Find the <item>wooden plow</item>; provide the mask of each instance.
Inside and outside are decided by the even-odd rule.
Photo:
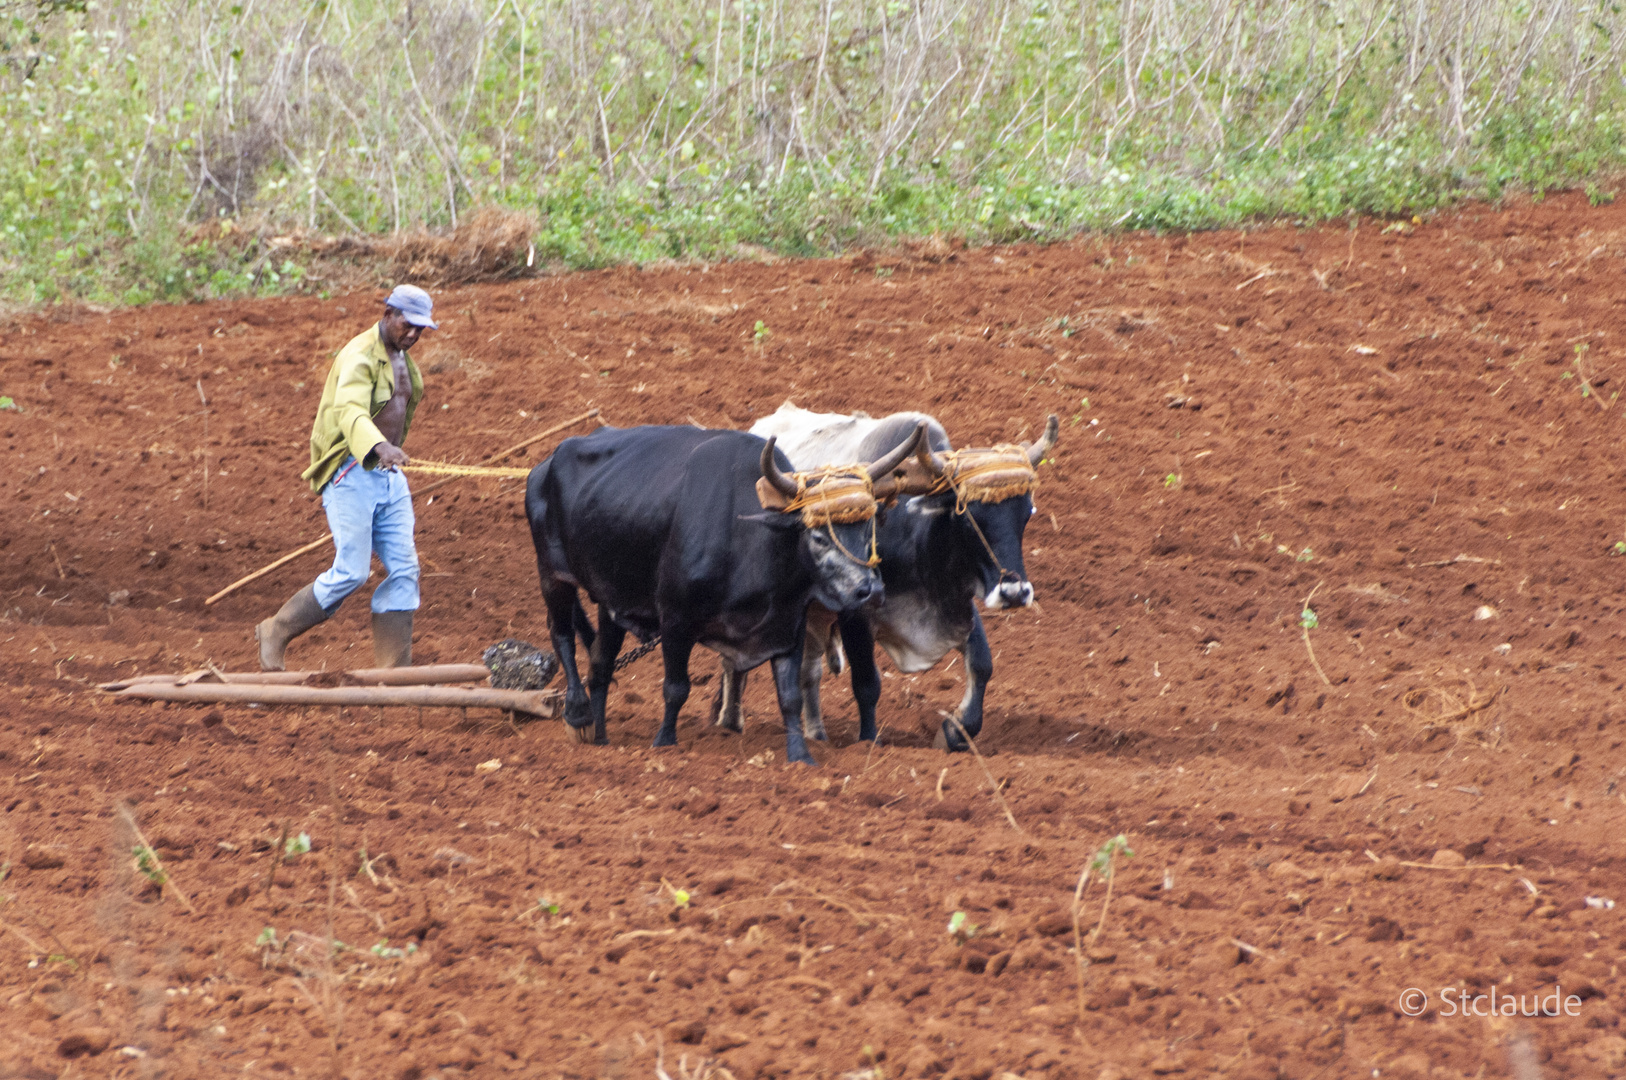
[[[354,670],[347,672],[223,672],[213,668],[180,675],[145,675],[102,684],[99,688],[122,700],[149,700],[200,704],[221,703],[253,703],[269,705],[491,708],[534,717],[554,717],[561,694],[558,690],[522,690],[453,685],[488,680],[488,670],[480,664],[442,664],[411,667]]]

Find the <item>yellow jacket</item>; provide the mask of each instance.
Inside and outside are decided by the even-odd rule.
[[[369,453],[384,437],[372,420],[395,393],[394,375],[387,351],[376,325],[351,340],[338,352],[327,378],[311,434],[311,466],[301,474],[316,493],[333,477],[347,452],[369,470],[376,466],[376,458]],[[403,442],[424,389],[420,371],[408,355],[405,361],[411,386],[402,433]]]

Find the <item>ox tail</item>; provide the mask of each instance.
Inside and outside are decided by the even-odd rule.
[[[578,598],[573,605],[572,621],[576,633],[581,637],[585,649],[590,652],[596,639],[597,632],[589,617]]]

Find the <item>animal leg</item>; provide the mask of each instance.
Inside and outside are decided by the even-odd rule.
[[[817,762],[808,751],[801,723],[802,703],[801,696],[801,644],[790,653],[771,661],[779,705],[786,732],[786,754],[788,762],[816,766]]]
[[[612,619],[604,607],[600,605],[598,634],[589,651],[590,669],[588,685],[590,708],[594,731],[594,744],[608,745],[605,722],[608,689],[613,677],[615,661],[625,638],[625,630]]]
[[[690,692],[689,660],[695,642],[683,629],[663,627],[661,631],[661,647],[664,664],[663,694],[665,709],[662,725],[652,746],[659,747],[676,745],[676,724],[678,715]]]
[[[735,733],[743,733],[743,718],[742,699],[749,672],[736,670],[727,659],[720,659],[719,683],[711,705],[710,718],[715,725]]]
[[[810,607],[806,625],[800,681],[802,693],[802,723],[805,736],[820,741],[829,741],[822,715],[821,700],[821,686],[829,643],[836,637],[831,632],[834,622],[832,614],[816,606]]]
[[[576,632],[581,638],[584,648],[592,650],[596,637],[596,631],[584,608],[577,602],[575,607],[572,619]]]
[[[962,701],[952,715],[953,719],[945,720],[935,741],[937,748],[962,753],[968,748],[955,720],[973,739],[980,734],[983,724],[983,707],[986,686],[992,675],[992,656],[980,616],[973,609],[973,621],[970,634],[960,648],[966,671],[966,690]]]
[[[838,624],[852,679],[852,689],[860,720],[860,741],[872,741],[877,738],[876,708],[881,692],[881,677],[875,661],[873,632],[867,619],[863,615],[856,614],[839,617]]]
[[[582,684],[577,668],[574,618],[579,606],[576,590],[573,586],[544,578],[543,597],[547,608],[551,644],[565,675],[565,699],[564,716],[573,741],[585,741],[583,730],[591,721],[588,696]]]
[[[838,634],[829,634],[825,654],[825,665],[828,672],[833,676],[838,676],[846,672],[846,660],[841,639]]]

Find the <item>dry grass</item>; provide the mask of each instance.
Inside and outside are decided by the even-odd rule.
[[[533,239],[539,224],[533,216],[487,205],[474,212],[449,233],[433,233],[420,230],[381,242],[397,279],[439,286],[505,279],[521,275],[534,265]]]
[[[535,270],[534,238],[540,225],[534,216],[489,205],[476,209],[452,229],[430,230],[421,228],[391,236],[373,237],[354,235],[325,236],[299,232],[268,237],[251,235],[245,228],[244,242],[262,242],[268,261],[296,255],[311,264],[313,276],[339,287],[361,288],[411,282],[433,288],[510,279]]]

